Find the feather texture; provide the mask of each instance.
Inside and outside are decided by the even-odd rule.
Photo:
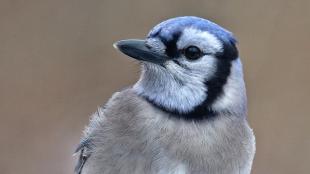
[[[87,139],[92,145],[92,149],[84,166],[82,174],[125,174],[129,173],[134,174],[149,174],[184,173],[188,174],[192,173],[199,174],[205,173],[212,174],[249,174],[255,150],[255,142],[252,130],[249,127],[245,117],[238,117],[231,115],[221,114],[213,120],[198,123],[194,122],[190,122],[178,119],[172,119],[164,112],[154,107],[142,98],[135,94],[130,88],[114,95],[108,102],[105,109],[93,115],[90,125],[86,130],[84,139]]]

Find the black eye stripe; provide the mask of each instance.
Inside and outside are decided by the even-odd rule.
[[[175,58],[180,56],[180,53],[177,47],[177,44],[176,44],[179,39],[179,37],[180,37],[182,33],[181,32],[177,32],[175,33],[174,33],[172,38],[170,39],[169,40],[164,37],[162,37],[159,33],[158,37],[164,44],[166,46],[166,50],[165,51],[167,56],[172,57],[170,58]]]

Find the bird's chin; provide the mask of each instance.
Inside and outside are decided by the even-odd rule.
[[[165,70],[165,68],[164,64],[159,64],[151,62],[145,61],[140,61],[143,68],[146,70],[158,71],[164,68]]]

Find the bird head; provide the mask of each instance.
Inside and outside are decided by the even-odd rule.
[[[176,117],[183,118],[187,120],[199,120],[216,116],[221,113],[244,113],[246,102],[245,89],[243,80],[242,67],[239,57],[235,39],[231,32],[208,20],[197,17],[187,16],[169,19],[155,26],[144,40],[134,39],[122,40],[115,43],[114,46],[123,53],[141,62],[142,66],[142,72],[139,81],[135,84],[133,88],[137,94],[141,96],[154,105]]]

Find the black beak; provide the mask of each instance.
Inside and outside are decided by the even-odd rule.
[[[122,40],[115,43],[114,46],[116,48],[126,55],[138,60],[143,61],[151,62],[157,64],[162,64],[169,59],[166,55],[155,52],[145,45],[145,40],[130,39],[128,40]]]

